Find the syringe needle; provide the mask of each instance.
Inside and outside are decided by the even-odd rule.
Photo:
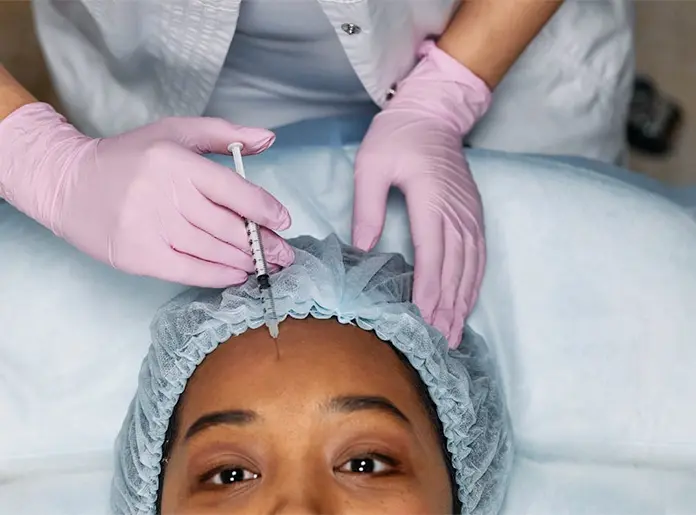
[[[267,269],[267,263],[257,224],[249,220],[245,220],[245,224],[247,231],[252,256],[254,260],[255,272],[258,283],[263,305],[265,322],[271,336],[276,342],[277,355],[279,356],[279,351],[277,341],[279,334],[279,325],[270,283],[270,278]],[[233,143],[228,146],[228,150],[232,153],[234,160],[236,172],[243,178],[246,178],[241,152],[243,145],[240,143]]]
[[[279,333],[278,326],[277,322],[272,322],[274,323],[268,325],[270,334],[272,338],[275,345],[276,354],[277,360],[280,360],[279,342],[278,341]]]
[[[272,338],[277,340],[279,336],[279,330],[277,321],[273,320],[269,321],[268,320],[268,324],[269,332]]]

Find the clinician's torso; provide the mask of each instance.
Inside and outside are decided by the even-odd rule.
[[[409,74],[417,60],[416,51],[424,39],[441,35],[460,0],[314,0],[324,14],[323,19],[314,4],[296,7],[307,15],[278,19],[275,8],[287,11],[296,0],[251,0],[243,7],[241,0],[33,0],[38,34],[65,112],[78,127],[90,135],[114,135],[169,116],[198,116],[208,111],[257,125],[274,125],[297,118],[300,105],[303,119],[325,114],[325,109],[353,109],[365,105],[355,75],[375,104],[385,107],[394,87]],[[623,147],[625,136],[625,116],[632,89],[631,0],[567,0],[554,18],[537,37],[496,90],[492,107],[470,136],[471,145],[517,152],[568,154],[612,160]],[[300,37],[285,48],[276,41],[281,33]],[[265,43],[281,49],[282,61],[262,47]],[[256,36],[273,28],[272,38],[262,41]],[[316,48],[307,49],[307,39],[317,38]],[[246,54],[265,55],[263,62]],[[346,31],[341,28],[355,26],[362,30]],[[273,102],[282,104],[276,114]],[[293,99],[287,105],[280,98]]]
[[[222,90],[214,91],[228,79],[243,83],[251,65],[261,67],[254,74],[262,74],[266,64],[252,59],[241,65],[237,59],[245,59],[237,45],[252,49],[262,43],[256,36],[274,27],[288,33],[302,34],[302,38],[320,37],[318,45],[328,44],[327,48],[311,50],[309,55],[323,61],[302,64],[290,78],[293,82],[324,65],[320,78],[335,77],[323,90],[340,83],[339,94],[357,83],[345,64],[346,59],[374,103],[384,106],[395,83],[404,78],[415,65],[417,48],[425,38],[438,35],[444,30],[459,0],[314,0],[306,5],[294,5],[298,0],[251,0],[243,6],[241,0],[155,0],[128,2],[108,0],[33,0],[37,29],[56,88],[71,119],[89,135],[109,135],[122,132],[167,116],[197,116],[204,113],[212,100],[211,110],[218,111]],[[278,19],[275,10],[299,12],[283,20]],[[289,52],[295,52],[302,44],[294,42]],[[329,39],[329,24],[336,38]],[[358,27],[355,31],[342,30],[348,26]],[[260,12],[267,18],[259,24]],[[305,91],[301,95],[308,98],[312,92]],[[308,13],[309,19],[303,19],[301,12]],[[294,57],[293,62],[300,63],[301,57]],[[239,20],[243,8],[245,19]]]
[[[268,127],[275,127],[305,119],[345,114],[372,113],[375,109],[375,105],[359,79],[345,52],[336,32],[317,0],[242,0],[235,34],[214,91],[205,112],[206,115],[223,117],[238,124]]]

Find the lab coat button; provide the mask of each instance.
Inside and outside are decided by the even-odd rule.
[[[396,83],[389,88],[389,89],[386,94],[386,100],[389,101],[395,96],[397,89]]]
[[[349,35],[356,35],[361,33],[362,31],[361,27],[355,24],[351,23],[344,23],[341,27],[344,32]]]

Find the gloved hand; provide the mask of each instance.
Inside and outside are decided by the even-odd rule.
[[[223,287],[244,282],[254,269],[242,216],[273,230],[285,230],[291,223],[287,210],[270,194],[241,178],[234,172],[201,156],[206,153],[229,154],[226,146],[235,141],[243,142],[245,155],[262,152],[274,142],[274,134],[266,130],[235,126],[219,119],[205,118],[170,118],[112,138],[92,139],[83,135],[46,104],[34,103],[20,108],[0,123],[0,196],[87,254],[128,273],[150,276],[183,284],[210,287]],[[270,263],[286,267],[295,259],[291,247],[267,228],[262,235]]]
[[[491,94],[485,83],[466,68],[431,42],[427,42],[420,48],[421,61],[407,78],[399,85],[397,93],[384,110],[375,117],[356,157],[353,229],[353,244],[364,250],[372,248],[378,241],[385,221],[387,196],[390,186],[400,188],[406,199],[415,253],[414,300],[426,320],[440,330],[447,338],[452,349],[460,344],[465,320],[475,304],[482,280],[485,263],[484,229],[480,197],[463,153],[463,138],[489,107]]]

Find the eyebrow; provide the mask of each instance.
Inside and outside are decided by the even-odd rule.
[[[222,425],[244,426],[253,423],[259,418],[257,413],[247,410],[230,410],[207,414],[202,416],[193,423],[189,428],[186,433],[185,439],[187,440],[199,433],[211,427]]]
[[[345,396],[337,397],[331,400],[326,407],[327,411],[331,412],[348,413],[353,413],[361,411],[378,411],[389,415],[396,418],[410,426],[411,422],[405,414],[394,405],[389,399],[379,396]]]
[[[349,414],[361,411],[378,411],[389,415],[410,426],[411,422],[405,414],[400,410],[387,398],[379,396],[366,396],[352,395],[333,398],[323,408],[328,412]],[[187,431],[184,439],[188,440],[197,434],[209,428],[222,425],[245,426],[258,421],[260,417],[256,412],[248,410],[230,410],[210,413],[202,416],[193,423]]]

